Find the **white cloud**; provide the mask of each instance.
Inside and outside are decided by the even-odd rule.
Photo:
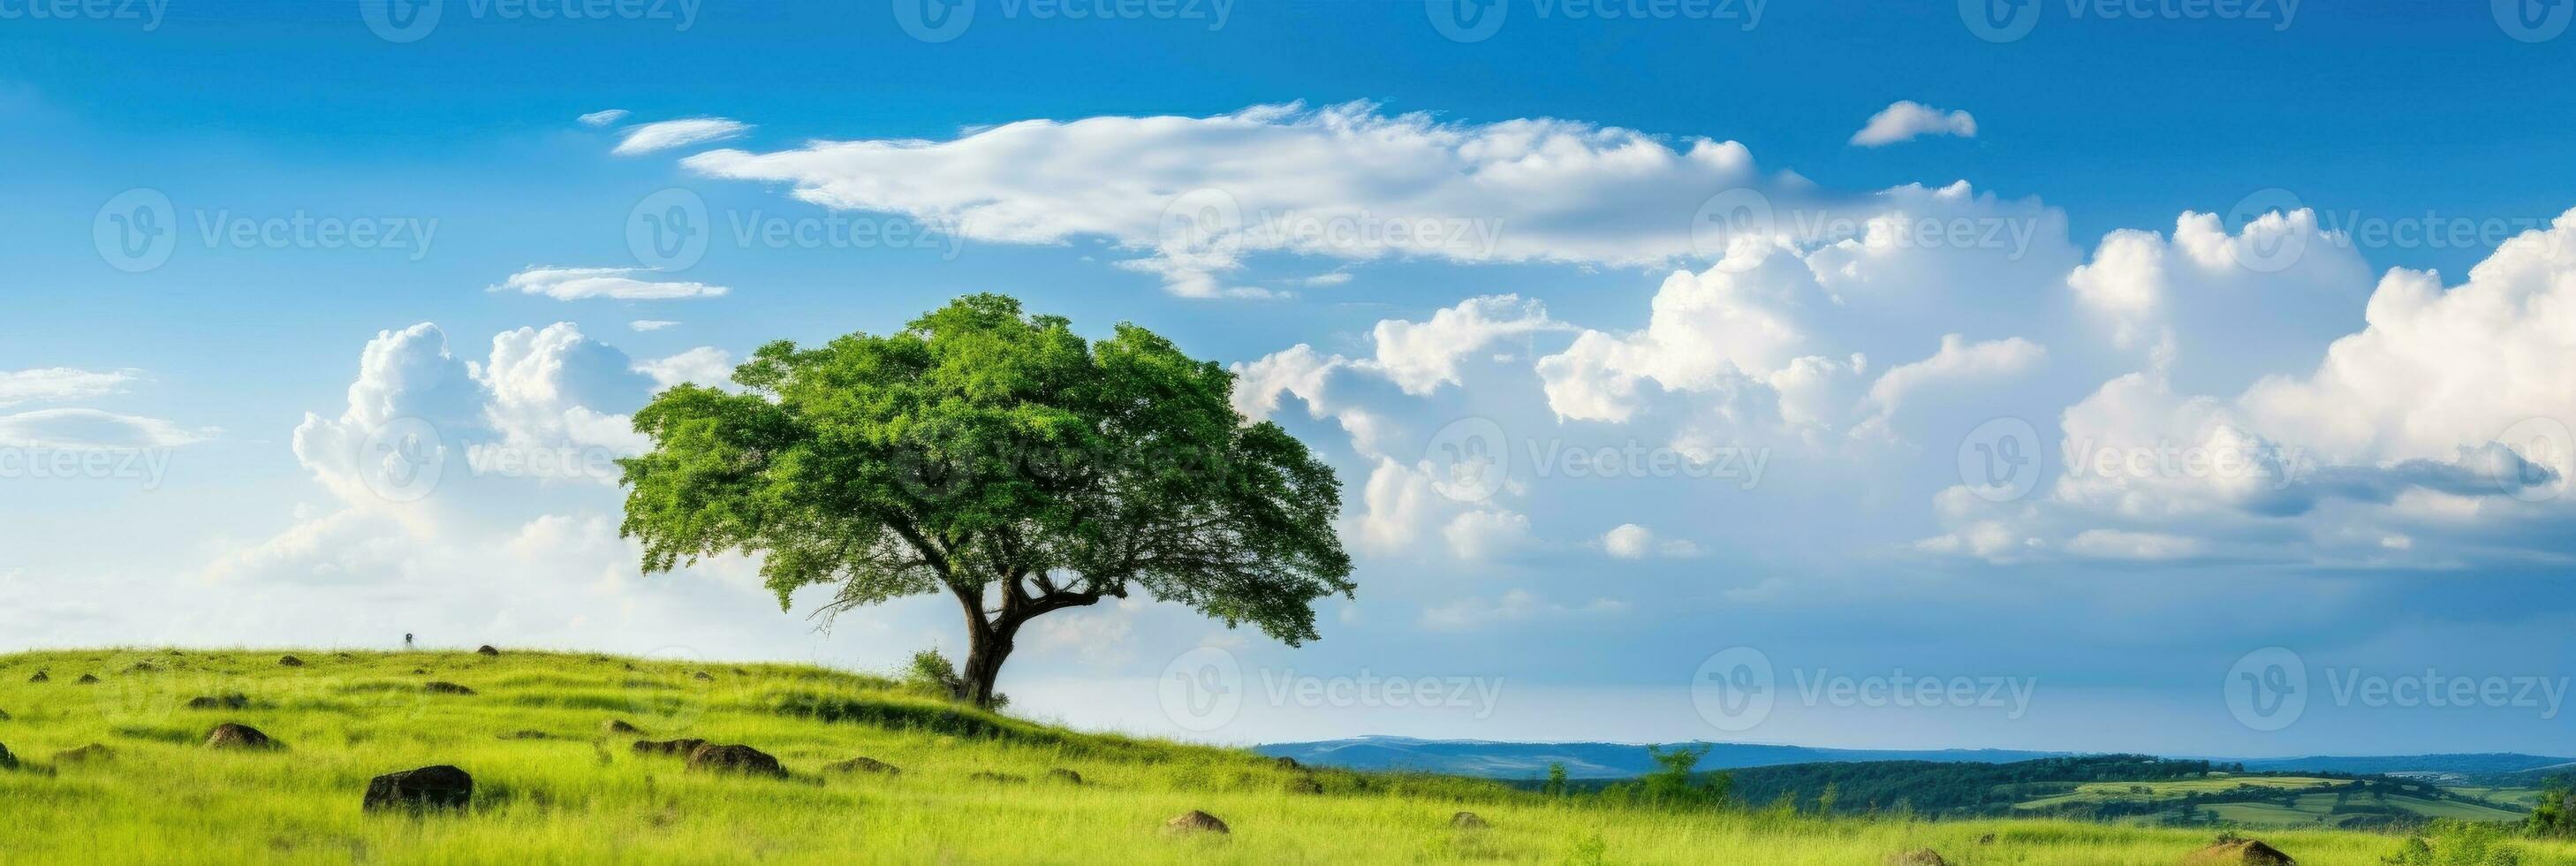
[[[126,386],[138,378],[139,372],[130,370],[94,371],[58,367],[15,371],[0,371],[0,408],[27,403],[80,401],[121,393]]]
[[[1631,130],[1543,118],[1479,124],[1443,123],[1426,114],[1386,115],[1368,103],[1315,108],[1265,105],[1214,117],[1098,117],[1068,122],[1032,120],[973,130],[954,139],[826,141],[770,154],[721,149],[688,157],[685,166],[712,177],[794,184],[796,197],[828,207],[900,214],[957,228],[964,237],[993,243],[1056,244],[1092,238],[1138,254],[1123,265],[1160,276],[1175,294],[1203,297],[1248,293],[1227,281],[1250,255],[1282,251],[1357,262],[1392,256],[1467,262],[1552,262],[1647,265],[1694,257],[1693,226],[1699,208],[1719,191],[1763,184],[1742,145],[1695,137],[1672,142]],[[1776,197],[1788,202],[1796,191],[1779,187]]]
[[[1609,555],[1615,558],[1635,560],[1654,556],[1684,558],[1699,555],[1697,544],[1685,539],[1663,539],[1651,530],[1639,524],[1629,523],[1611,529],[1601,536],[1600,544]]]
[[[167,420],[82,408],[46,409],[0,416],[0,447],[81,451],[113,451],[169,448],[197,443],[215,437],[220,431],[212,429],[186,430]]]
[[[713,347],[698,347],[670,357],[639,363],[635,369],[651,377],[660,389],[686,383],[715,387],[730,385],[732,373],[736,365],[730,353]]]
[[[667,329],[682,324],[676,321],[660,320],[637,320],[630,323],[630,327],[633,331],[641,333],[657,331]]]
[[[640,276],[656,273],[653,269],[632,267],[573,268],[534,266],[512,275],[503,284],[492,287],[492,291],[511,291],[569,301],[602,298],[625,300],[655,300],[725,296],[730,288],[691,281],[661,281],[645,279]]]
[[[1849,144],[1873,148],[1928,135],[1951,135],[1971,139],[1978,133],[1975,119],[1967,111],[1946,111],[1911,101],[1899,100],[1873,115],[1861,130],[1852,135]]]
[[[1511,295],[1475,297],[1436,312],[1424,323],[1389,318],[1378,323],[1373,332],[1376,354],[1371,366],[1399,386],[1405,393],[1420,396],[1431,394],[1444,384],[1460,384],[1458,365],[1463,358],[1480,354],[1496,341],[1548,331],[1567,330],[1568,326],[1552,321],[1541,303]]]
[[[1494,559],[1526,546],[1531,542],[1531,520],[1525,515],[1507,511],[1478,509],[1462,512],[1453,518],[1441,529],[1453,555],[1462,560],[1473,561]]]
[[[637,155],[736,137],[751,129],[750,125],[730,119],[708,117],[653,122],[627,128],[623,139],[613,150],[614,155]]]
[[[580,115],[577,120],[584,125],[595,127],[604,127],[615,123],[627,117],[631,113],[623,109],[607,109]]]
[[[2196,555],[2204,549],[2203,543],[2197,539],[2165,534],[2107,529],[2091,529],[2079,533],[2070,540],[2067,549],[2079,555],[2097,558],[2147,561],[2179,559]]]
[[[1626,603],[1602,597],[1577,607],[1550,602],[1525,590],[1513,589],[1490,601],[1474,597],[1461,598],[1448,604],[1424,610],[1421,621],[1425,627],[1442,631],[1462,631],[1520,623],[1540,619],[1617,615],[1626,611]]]
[[[2027,373],[2043,361],[2047,353],[2042,346],[2019,337],[1968,344],[1960,334],[1946,334],[1934,354],[1923,360],[1892,367],[1871,386],[1867,398],[1884,414],[1892,414],[1908,395],[1924,389],[1986,384]]]

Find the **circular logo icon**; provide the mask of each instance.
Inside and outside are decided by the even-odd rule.
[[[1959,0],[1959,11],[1961,19],[1968,29],[1979,38],[1994,43],[2008,43],[2017,41],[2028,35],[2037,23],[2044,0]]]
[[[1166,717],[1183,729],[1195,732],[1211,731],[1229,724],[1240,711],[1244,699],[1243,676],[1239,661],[1231,652],[1219,647],[1200,647],[1181,654],[1166,666],[1158,683],[1158,699]]]
[[[639,263],[661,271],[674,272],[687,269],[702,259],[709,245],[711,229],[707,205],[699,195],[686,188],[673,187],[660,190],[640,200],[630,211],[626,224],[626,234],[630,251]]]
[[[2572,437],[2569,426],[2555,418],[2535,417],[2516,422],[2494,440],[2513,450],[2523,462],[2515,467],[2512,475],[2498,477],[2498,483],[2506,493],[2524,501],[2536,502],[2551,500],[2563,494],[2569,484],[2568,472],[2576,468],[2576,437]]]
[[[1232,267],[1243,242],[1244,221],[1241,206],[1232,194],[1219,188],[1199,188],[1177,196],[1164,207],[1158,223],[1160,252],[1175,263],[1197,269],[1213,270]]]
[[[1775,673],[1768,656],[1753,648],[1740,646],[1723,650],[1705,659],[1694,672],[1690,687],[1694,707],[1703,719],[1719,730],[1732,733],[1750,730],[1766,720],[1776,702]]]
[[[1503,24],[1509,10],[1509,0],[1425,0],[1426,12],[1433,27],[1444,37],[1457,43],[1474,43],[1483,41],[1494,35]]]
[[[2225,228],[2239,236],[2228,248],[2240,266],[2257,273],[2276,273],[2287,269],[2300,258],[2314,229],[2290,225],[2278,233],[2257,234],[2249,230],[2256,222],[2276,213],[2285,218],[2304,209],[2305,205],[2296,194],[2281,188],[2266,188],[2250,194],[2236,202],[2225,217]]]
[[[399,44],[414,42],[426,37],[436,26],[443,12],[444,0],[357,0],[361,17],[376,36],[388,42]]]
[[[1445,497],[1462,502],[1484,501],[1501,490],[1509,476],[1509,450],[1503,428],[1495,422],[1480,416],[1455,420],[1436,433],[1426,445],[1423,461],[1431,468],[1434,488]]]
[[[2008,416],[1991,419],[1974,428],[1960,443],[1957,456],[1960,481],[1976,495],[1989,501],[2000,502],[2017,500],[2027,495],[2037,486],[2041,472],[2039,461],[2041,450],[2039,434],[2033,425],[2021,418]]]
[[[927,43],[943,43],[961,36],[970,26],[975,10],[975,0],[892,0],[893,15],[901,28],[914,39]]]
[[[2538,43],[2555,39],[2568,29],[2571,19],[2576,17],[2576,0],[2492,0],[2492,10],[2498,26],[2511,38],[2528,43]]]
[[[2297,653],[2283,647],[2267,647],[2244,655],[2229,669],[2222,687],[2227,707],[2236,720],[2250,729],[2260,732],[2278,731],[2294,723],[2303,712],[2308,699],[2309,683],[2304,661]]]
[[[1691,228],[1691,244],[1694,254],[1701,259],[1713,262],[1720,268],[1738,269],[1760,261],[1760,257],[1730,258],[1728,253],[1735,244],[1750,240],[1766,241],[1776,236],[1777,222],[1772,204],[1765,194],[1751,188],[1733,188],[1721,192],[1705,200],[1693,214]]]
[[[178,225],[174,205],[166,195],[153,188],[135,188],[120,193],[103,204],[94,217],[93,238],[97,250],[105,262],[122,272],[137,273],[153,270],[165,263],[175,249],[178,237]]]
[[[439,431],[429,422],[415,418],[398,418],[373,431],[363,443],[357,457],[357,469],[364,484],[373,492],[387,501],[402,503],[418,501],[433,493],[441,480],[448,453]]]

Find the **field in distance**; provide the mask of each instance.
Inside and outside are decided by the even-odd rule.
[[[1918,820],[1616,805],[1591,796],[1553,797],[1486,780],[1299,767],[1239,750],[1076,732],[959,707],[878,677],[804,666],[661,660],[503,650],[497,653],[115,650],[0,655],[0,778],[0,858],[16,862],[528,863],[533,862],[1044,862],[1249,863],[1454,862],[1872,864],[1925,848],[1956,864],[2173,864],[2211,842],[2211,832],[2048,819]],[[363,809],[372,779],[447,764],[472,776],[462,808]],[[2309,864],[2374,864],[2405,841],[2397,835],[2327,829],[2263,831],[2261,838]],[[640,752],[634,743],[677,739],[750,747],[778,765],[719,750]],[[274,739],[276,748],[220,748],[207,741],[220,725],[239,725]],[[2514,841],[2525,864],[2576,863],[2576,845]],[[1222,822],[1229,831],[1173,829],[1171,820],[1197,810]],[[442,795],[446,789],[415,779],[387,796]]]

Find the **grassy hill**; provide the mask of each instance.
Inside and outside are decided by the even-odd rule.
[[[579,654],[265,651],[78,651],[0,655],[0,739],[19,764],[0,773],[0,859],[12,862],[405,863],[685,862],[1472,862],[1866,864],[1928,846],[1958,864],[2170,864],[2209,841],[2208,832],[2041,820],[1922,821],[1616,807],[1588,797],[1553,798],[1485,781],[1296,768],[1244,751],[1069,732],[910,694],[884,679],[803,666],[682,663]],[[471,772],[476,786],[467,811],[416,816],[361,810],[362,795],[375,775],[447,764]],[[787,779],[692,771],[683,758],[635,752],[632,741],[681,737],[753,746],[781,760]],[[2309,864],[2372,863],[2398,847],[2397,836],[2304,829],[2264,837]],[[209,749],[208,731],[225,722],[254,726],[284,744],[274,751]],[[1166,820],[1201,809],[1231,825],[1231,834],[1167,832]],[[2523,863],[2576,863],[2576,846],[2525,845]],[[900,768],[900,774],[834,771],[829,766],[863,756]],[[1452,827],[1460,810],[1481,815],[1485,829]],[[429,682],[453,683],[472,693],[431,692]],[[610,721],[628,722],[643,733],[607,733]],[[1057,768],[1080,774],[1079,783],[1048,777]]]

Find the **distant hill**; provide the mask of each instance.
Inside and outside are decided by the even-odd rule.
[[[1293,758],[1305,764],[1368,770],[1405,770],[1521,781],[1544,776],[1550,763],[1562,763],[1573,779],[1620,779],[1654,770],[1645,744],[1591,742],[1529,743],[1372,736],[1328,741],[1270,744],[1254,749],[1263,755]],[[2238,763],[2255,772],[2309,772],[2410,777],[2456,785],[2474,783],[2536,785],[2545,775],[2576,770],[2576,758],[2509,753],[2378,756],[2321,756],[2263,759],[2184,756],[2221,764]],[[1843,749],[1761,744],[1701,743],[1710,749],[1699,768],[1710,770],[1820,763],[1888,761],[2008,763],[2080,754],[2069,752],[1980,749],[1908,750]]]
[[[1271,744],[1254,748],[1267,756],[1292,758],[1306,764],[1368,770],[1403,770],[1513,780],[1543,777],[1550,764],[1563,764],[1573,779],[1619,779],[1639,775],[1654,769],[1645,744],[1585,742],[1561,743],[1523,743],[1374,736],[1330,741]],[[2072,753],[1982,749],[1908,750],[1858,750],[1760,744],[1702,743],[1711,749],[1697,766],[1710,770],[1811,763],[1896,760],[2001,763],[2066,756]]]

